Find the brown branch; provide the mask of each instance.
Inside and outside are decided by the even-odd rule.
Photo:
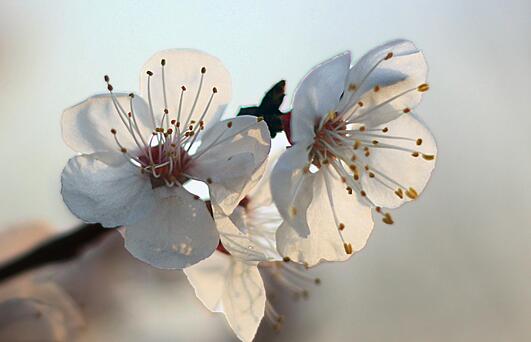
[[[50,263],[61,262],[67,261],[76,257],[82,253],[86,247],[115,229],[111,228],[104,228],[98,224],[84,224],[70,232],[60,235],[42,243],[31,250],[19,256],[12,259],[0,266],[0,282],[4,281],[13,276],[32,270]]]

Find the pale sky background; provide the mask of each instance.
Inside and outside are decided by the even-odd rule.
[[[419,200],[394,212],[396,224],[390,227],[378,223],[366,249],[348,262],[320,268],[324,283],[308,302],[293,308],[285,331],[277,337],[279,341],[501,341],[526,341],[531,339],[531,123],[530,89],[531,69],[531,3],[527,1],[183,1],[0,1],[0,148],[2,162],[0,170],[0,228],[29,219],[43,219],[64,230],[77,222],[61,202],[59,174],[72,152],[62,143],[59,120],[63,109],[105,89],[102,76],[109,73],[117,90],[138,90],[139,69],[147,58],[160,49],[182,47],[202,49],[220,58],[232,74],[234,95],[229,112],[235,112],[239,105],[255,104],[269,87],[282,78],[288,80],[288,107],[296,84],[312,66],[339,52],[350,49],[356,59],[369,49],[393,38],[411,38],[425,53],[430,68],[429,81],[431,87],[417,111],[438,140],[438,164],[427,189]],[[197,324],[209,324],[208,318]]]

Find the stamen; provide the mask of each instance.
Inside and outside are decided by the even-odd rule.
[[[383,216],[382,221],[387,224],[390,225],[394,223],[394,222],[390,214],[382,211],[381,207],[376,207],[375,209],[377,213],[381,214]]]
[[[206,68],[204,67],[202,67],[201,72],[201,76],[196,95],[194,101],[187,119],[185,123],[185,126],[188,126],[188,124],[192,116],[198,101],[200,95],[204,80],[204,76],[206,72]]]
[[[212,93],[203,112],[200,117],[198,121],[199,121],[195,126],[193,129],[193,132],[197,132],[200,130],[198,129],[203,121],[204,118],[208,112],[212,102],[214,96],[217,92],[217,88],[215,86],[212,90]],[[192,140],[189,145],[187,151],[188,152],[197,138],[198,134],[192,139]]]
[[[166,62],[165,59],[161,60],[162,85],[164,105],[164,114],[162,119],[161,120],[161,125],[162,127],[162,122],[164,118],[164,115],[166,118],[166,126],[169,127],[168,116],[168,109],[166,89],[165,74],[165,66]]]
[[[151,76],[153,76],[153,74],[151,71],[147,71],[148,78],[147,87],[148,95],[148,99],[149,109],[152,121],[153,127],[155,128],[157,127],[156,122],[154,115],[153,105],[152,105],[151,86]]]

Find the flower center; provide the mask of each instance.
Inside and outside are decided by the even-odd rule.
[[[190,178],[185,175],[187,168],[191,165],[192,159],[186,150],[175,144],[165,144],[160,147],[158,146],[152,146],[149,151],[145,150],[142,154],[138,155],[138,159],[141,163],[141,168],[142,172],[148,172],[151,180],[152,188],[156,188],[164,185],[178,182],[178,183],[182,184]],[[152,173],[148,171],[152,169]]]
[[[313,145],[310,154],[310,159],[315,166],[320,167],[322,163],[328,163],[329,159],[337,159],[333,146],[337,146],[341,141],[341,137],[346,138],[345,132],[347,123],[342,120],[326,120],[322,126],[323,127],[316,127],[316,131]],[[335,117],[335,113],[328,116]]]
[[[209,99],[204,108],[199,109],[201,114],[197,120],[192,120],[193,114],[198,110],[196,106],[202,90],[206,71],[205,67],[200,68],[201,78],[189,113],[185,113],[181,110],[183,106],[183,102],[187,89],[185,85],[180,86],[180,97],[177,113],[170,113],[168,109],[165,78],[164,73],[166,62],[163,58],[161,64],[162,96],[165,108],[157,120],[152,102],[151,83],[152,71],[147,71],[147,99],[149,106],[149,112],[153,129],[149,137],[145,137],[143,126],[139,126],[133,103],[134,94],[129,94],[130,98],[128,112],[119,102],[114,94],[108,75],[104,78],[111,96],[115,110],[125,127],[127,134],[137,147],[135,152],[131,152],[118,140],[116,128],[112,128],[111,132],[119,149],[128,161],[134,166],[140,169],[141,173],[150,177],[152,187],[156,188],[165,185],[169,187],[181,184],[193,177],[187,173],[194,160],[204,153],[209,148],[204,148],[202,152],[191,155],[190,153],[198,137],[205,128],[205,124],[203,120],[209,111],[213,99],[218,90],[213,86]],[[211,145],[215,145],[223,141],[220,136]],[[170,119],[170,115],[175,115],[175,119]],[[232,121],[228,127],[230,129]]]

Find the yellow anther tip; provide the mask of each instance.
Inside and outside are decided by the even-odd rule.
[[[291,206],[290,211],[291,216],[296,216],[297,214],[297,209],[296,207],[292,207]]]
[[[425,83],[420,85],[419,85],[417,89],[418,89],[419,92],[425,92],[429,90],[429,84]]]

